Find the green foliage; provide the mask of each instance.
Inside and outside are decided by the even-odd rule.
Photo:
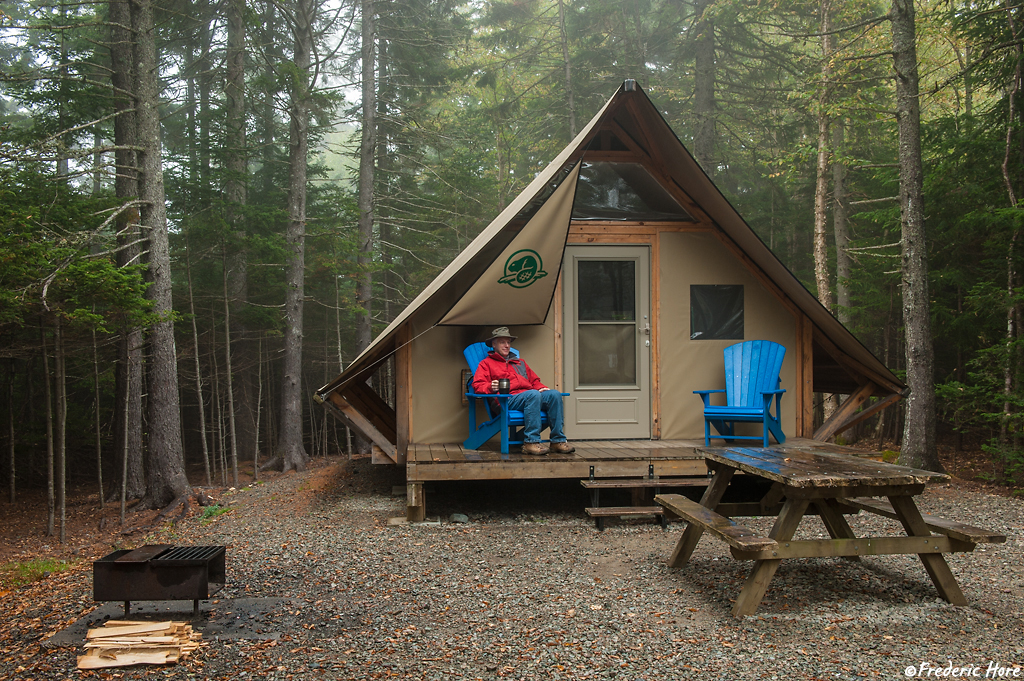
[[[36,559],[25,561],[14,561],[0,564],[0,588],[14,588],[43,579],[53,574],[70,570],[73,564],[63,560],[49,558],[47,559]]]
[[[207,524],[217,517],[230,512],[232,508],[225,506],[221,506],[217,504],[204,507],[202,514],[200,516],[201,524]]]

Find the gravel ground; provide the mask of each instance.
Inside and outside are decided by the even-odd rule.
[[[46,639],[93,609],[88,568],[27,587],[18,600],[37,598],[38,607],[4,612],[8,637],[1,642],[0,679],[63,679],[72,677],[202,679],[354,679],[377,678],[452,679],[668,679],[713,678],[793,679],[921,678],[920,666],[964,668],[973,678],[997,678],[992,669],[1024,667],[1024,500],[977,492],[960,483],[928,490],[920,502],[922,510],[1006,533],[1009,541],[948,558],[970,605],[958,608],[939,599],[918,558],[911,556],[783,561],[756,616],[737,620],[729,612],[751,564],[730,559],[727,545],[706,535],[687,567],[675,571],[664,564],[684,526],[671,523],[667,532],[648,522],[613,522],[600,534],[582,512],[587,500],[577,483],[439,484],[427,494],[428,512],[443,521],[388,527],[387,519],[404,515],[404,496],[391,496],[391,485],[403,483],[392,471],[363,462],[327,462],[301,475],[282,476],[220,497],[232,510],[204,523],[196,515],[144,542],[228,544],[228,586],[206,607],[210,631],[223,631],[237,619],[241,636],[215,638],[183,665],[79,673],[73,665],[82,648],[49,646]],[[863,514],[849,518],[854,531],[901,533],[896,522]],[[241,599],[283,598],[268,609],[244,610]],[[797,537],[825,536],[823,525],[809,518]],[[751,519],[745,523],[766,532],[771,519]],[[467,514],[469,523],[449,522],[451,513]]]

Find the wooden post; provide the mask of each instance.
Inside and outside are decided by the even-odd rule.
[[[814,433],[813,424],[813,323],[804,315],[798,315],[797,320],[797,361],[796,372],[797,384],[796,389],[797,395],[796,430],[799,437],[812,438]]]
[[[564,377],[564,371],[563,360],[564,356],[563,337],[564,310],[563,289],[563,282],[565,274],[565,267],[562,267],[557,280],[552,301],[554,342],[553,373],[553,388],[559,392],[563,391]]]
[[[651,329],[650,336],[651,346],[649,350],[651,358],[651,440],[660,440],[661,436],[660,401],[660,314],[661,310],[660,289],[661,272],[660,267],[660,250],[661,232],[659,231],[651,239],[650,287],[651,285],[650,316]]]
[[[410,522],[422,522],[425,518],[425,509],[424,486],[424,482],[413,482],[411,481],[407,483],[407,520]]]
[[[411,346],[412,330],[408,322],[400,329],[397,340],[398,346],[396,354],[396,389],[395,400],[396,422],[396,448],[397,460],[400,465],[405,465],[408,447],[412,437],[413,422],[412,401],[412,350]]]

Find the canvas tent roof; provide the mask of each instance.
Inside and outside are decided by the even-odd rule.
[[[632,81],[626,81],[565,149],[548,165],[512,203],[485,228],[339,376],[316,392],[323,397],[366,375],[397,350],[399,330],[415,317],[418,329],[447,324],[471,325],[542,323],[550,302],[550,295],[537,297],[533,318],[513,318],[503,314],[499,321],[483,312],[484,306],[461,303],[490,269],[501,266],[510,247],[525,228],[560,233],[563,248],[568,225],[572,202],[580,162],[594,136],[610,122],[645,148],[667,171],[667,181],[673,182],[694,201],[692,207],[705,214],[794,305],[811,320],[829,342],[871,374],[891,388],[902,389],[905,385],[824,308],[761,240],[726,199],[679,140],[646,94]],[[549,281],[553,288],[558,272],[550,272]],[[557,210],[547,204],[557,202]]]

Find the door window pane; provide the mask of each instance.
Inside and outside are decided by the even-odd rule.
[[[744,294],[742,285],[691,285],[690,290],[691,332],[690,340],[732,339],[742,340],[744,336]]]
[[[578,264],[578,321],[635,321],[635,277],[636,263],[632,260],[606,261],[596,261],[580,260]]]
[[[578,328],[578,380],[580,385],[636,385],[636,332],[634,324],[580,324]]]

